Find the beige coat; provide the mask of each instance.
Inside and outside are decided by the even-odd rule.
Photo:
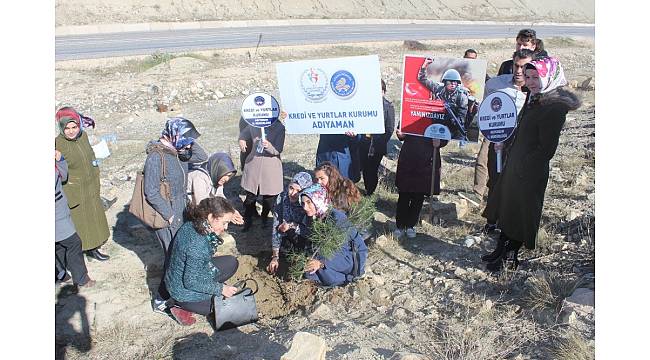
[[[272,126],[265,128],[266,138],[270,142],[270,146],[263,150],[261,153],[256,150],[261,140],[261,129],[248,126],[244,128],[240,134],[239,140],[252,140],[252,150],[246,159],[244,170],[241,182],[241,188],[254,194],[265,195],[276,195],[283,191],[283,170],[280,154],[283,150],[285,135],[285,130],[284,126],[280,121],[276,121]]]

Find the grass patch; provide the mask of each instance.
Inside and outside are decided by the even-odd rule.
[[[592,343],[584,339],[581,335],[574,331],[569,331],[564,336],[558,337],[548,349],[551,358],[559,360],[591,360],[595,359],[595,349]]]
[[[551,309],[557,312],[562,302],[566,297],[570,296],[575,289],[578,282],[574,279],[563,278],[558,273],[543,273],[529,278],[526,282],[528,289],[522,300],[530,310],[534,312],[547,309]]]

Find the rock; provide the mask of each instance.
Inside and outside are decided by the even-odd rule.
[[[390,294],[386,289],[382,288],[376,288],[371,294],[370,298],[372,302],[376,305],[381,306],[386,306],[390,304],[391,302],[391,298]]]
[[[246,95],[246,96],[250,94],[250,91],[248,90],[242,90],[241,93],[242,95]]]
[[[470,235],[467,235],[464,241],[464,245],[469,248],[470,247],[472,247],[475,243],[475,241],[474,236]]]
[[[457,267],[454,272],[454,274],[455,276],[460,278],[466,276],[468,272],[464,269],[460,267]]]
[[[595,293],[593,290],[586,288],[577,288],[570,297],[566,298],[565,301],[581,305],[593,307],[595,306]]]
[[[327,346],[324,340],[317,336],[306,332],[298,332],[294,337],[290,348],[288,352],[281,356],[280,360],[324,360],[326,359],[325,355],[327,350]]]
[[[389,221],[389,217],[384,214],[380,212],[376,212],[372,215],[374,216],[374,221],[381,223],[385,223]]]
[[[423,355],[414,353],[404,352],[397,352],[393,354],[393,356],[389,359],[392,360],[427,360],[428,358]]]
[[[321,303],[315,309],[309,316],[311,319],[318,320],[322,320],[331,321],[336,319],[328,305]]]
[[[575,219],[581,216],[582,214],[582,212],[578,210],[574,209],[570,209],[566,217],[567,220],[570,221]]]
[[[383,277],[379,275],[373,275],[371,279],[375,282],[377,286],[383,286],[385,283],[385,281]]]
[[[218,90],[215,90],[214,93],[220,100],[222,98],[225,97],[224,93]]]
[[[442,220],[457,220],[466,215],[468,211],[468,202],[462,198],[453,202],[433,201],[422,211],[428,215],[423,216],[423,219],[428,219],[434,225],[438,224]]]
[[[375,244],[380,247],[386,247],[390,246],[395,243],[391,236],[390,240],[387,236],[383,235],[382,235],[376,239]]]

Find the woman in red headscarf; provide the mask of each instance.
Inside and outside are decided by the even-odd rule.
[[[109,236],[109,229],[100,196],[100,180],[98,164],[86,133],[83,129],[88,122],[83,119],[90,120],[93,127],[92,119],[82,117],[73,107],[63,107],[57,111],[55,118],[61,132],[55,139],[55,147],[67,161],[69,173],[67,182],[62,187],[67,198],[74,225],[82,242],[82,250],[90,257],[101,261],[108,260],[109,256],[102,253],[98,250],[107,240]]]

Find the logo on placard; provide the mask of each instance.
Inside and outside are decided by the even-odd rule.
[[[330,83],[331,88],[334,93],[338,96],[344,99],[350,98],[354,95],[356,88],[356,81],[353,75],[349,72],[345,70],[340,70],[335,72],[331,78]]]
[[[495,97],[491,102],[490,104],[493,111],[496,112],[500,111],[502,107],[502,102],[500,98],[499,97]]]
[[[257,106],[261,106],[264,105],[265,101],[264,97],[260,96],[258,96],[254,98],[254,102]]]
[[[326,97],[328,85],[328,81],[327,76],[324,71],[318,68],[309,68],[303,72],[300,78],[300,85],[307,101],[314,102],[322,102]]]

